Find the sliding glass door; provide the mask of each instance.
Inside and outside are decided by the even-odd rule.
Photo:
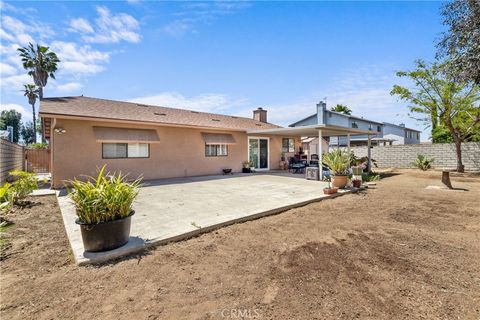
[[[269,170],[269,138],[258,138],[248,137],[248,154],[249,160],[253,165],[251,166],[257,170]]]

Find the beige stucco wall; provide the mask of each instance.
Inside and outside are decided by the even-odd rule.
[[[144,180],[217,174],[221,174],[223,168],[232,168],[234,172],[241,172],[242,162],[247,160],[248,154],[248,143],[247,134],[243,132],[223,131],[232,134],[236,140],[236,144],[228,146],[228,157],[206,157],[204,141],[200,132],[209,132],[208,130],[200,129],[115,123],[79,120],[56,119],[55,127],[65,129],[67,133],[61,134],[53,132],[52,147],[52,185],[56,188],[64,186],[64,182],[83,175],[95,175],[97,169],[106,163],[108,171],[121,171],[128,174],[132,179],[142,175]],[[92,126],[155,129],[158,133],[160,143],[150,144],[150,158],[102,159],[102,143],[96,142]],[[278,169],[281,153],[282,136],[270,136],[270,169]],[[299,139],[296,140],[296,150],[300,144]]]

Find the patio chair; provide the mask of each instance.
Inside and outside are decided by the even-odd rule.
[[[289,160],[289,172],[298,173],[303,173],[305,169],[307,166],[306,161],[296,159],[295,157],[290,157]]]
[[[319,162],[319,158],[318,154],[312,154],[310,158],[310,166],[318,166]]]

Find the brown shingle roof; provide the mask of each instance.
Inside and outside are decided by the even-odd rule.
[[[161,107],[142,104],[79,96],[80,97],[67,97],[45,98],[41,100],[40,107],[40,112],[41,116],[46,117],[63,116],[121,120],[175,125],[218,128],[237,130],[265,129],[278,128],[279,126],[268,123],[264,123],[248,118],[208,113],[181,109]]]

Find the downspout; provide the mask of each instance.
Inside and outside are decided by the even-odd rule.
[[[372,162],[371,159],[371,147],[372,149],[371,142],[371,135],[368,135],[368,139],[367,148],[368,148],[367,153],[368,160],[367,165],[367,169],[370,174],[371,171]]]
[[[54,130],[56,126],[56,118],[53,118],[50,128],[50,159],[51,157],[50,162],[51,185],[51,189],[54,189],[54,164],[54,139],[55,141],[54,135],[55,131]]]

